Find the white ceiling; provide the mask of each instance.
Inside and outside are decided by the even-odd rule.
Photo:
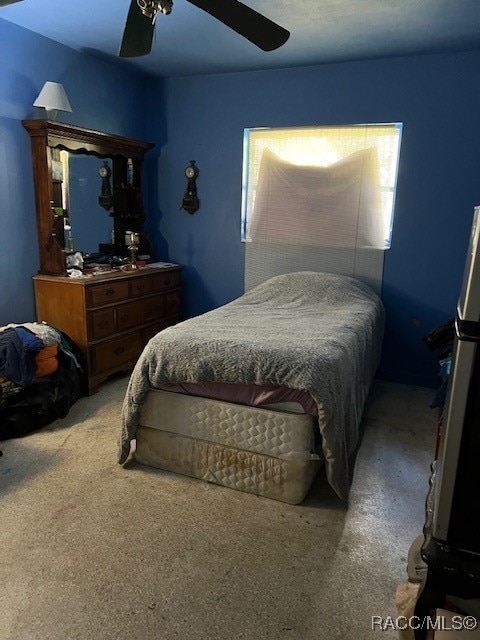
[[[152,74],[164,77],[299,66],[360,59],[446,51],[480,49],[480,0],[242,0],[248,5],[290,31],[291,35],[286,44],[276,51],[264,52],[186,0],[176,0],[171,15],[158,15],[154,44],[150,55],[125,61],[117,58],[130,0],[24,0],[1,8],[0,17],[80,51],[108,57],[119,64],[127,64]]]

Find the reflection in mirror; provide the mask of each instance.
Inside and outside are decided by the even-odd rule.
[[[53,204],[56,211],[57,215],[64,215],[69,210],[68,193],[68,169],[68,154],[65,150],[53,149],[51,151],[52,181],[53,183]],[[61,207],[62,212],[59,211]]]
[[[68,156],[67,170],[68,180],[64,182],[68,189],[64,202],[68,203],[68,211],[74,250],[86,253],[93,253],[98,251],[99,243],[110,243],[114,224],[111,214],[99,205],[98,200],[102,182],[98,172],[99,168],[105,163],[97,157],[86,155],[80,155],[61,151]],[[106,160],[107,164],[111,167],[111,160]]]

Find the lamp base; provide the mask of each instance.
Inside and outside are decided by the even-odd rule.
[[[128,246],[128,248],[131,254],[131,268],[133,269],[137,268],[136,263],[136,257],[138,250],[138,245],[136,244],[132,244]]]

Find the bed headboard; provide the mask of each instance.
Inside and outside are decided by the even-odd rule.
[[[379,249],[351,249],[335,247],[321,247],[294,245],[260,244],[252,242],[246,242],[245,257],[245,292],[274,276],[297,271],[310,271],[334,273],[353,277],[365,283],[380,295],[382,285],[384,258],[384,251]]]
[[[245,274],[245,291],[274,276],[296,271],[328,272],[353,277],[365,283],[380,294],[383,274],[384,249],[388,247],[386,239],[379,166],[376,149],[372,147],[358,151],[326,167],[291,164],[267,149],[263,151],[254,198],[252,193],[247,203],[247,215]]]

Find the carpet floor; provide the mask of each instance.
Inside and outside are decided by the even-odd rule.
[[[284,640],[356,640],[397,638],[396,633],[372,628],[372,616],[397,616],[394,598],[397,586],[406,579],[407,554],[411,543],[422,531],[430,463],[434,454],[436,411],[429,409],[433,390],[378,381],[374,383],[363,423],[363,437],[356,462],[348,509],[337,499],[320,473],[303,505],[293,506],[146,467],[130,460],[123,468],[116,461],[121,406],[128,378],[123,376],[102,385],[98,394],[77,401],[67,417],[27,437],[1,442],[0,477],[0,638],[4,640]]]

